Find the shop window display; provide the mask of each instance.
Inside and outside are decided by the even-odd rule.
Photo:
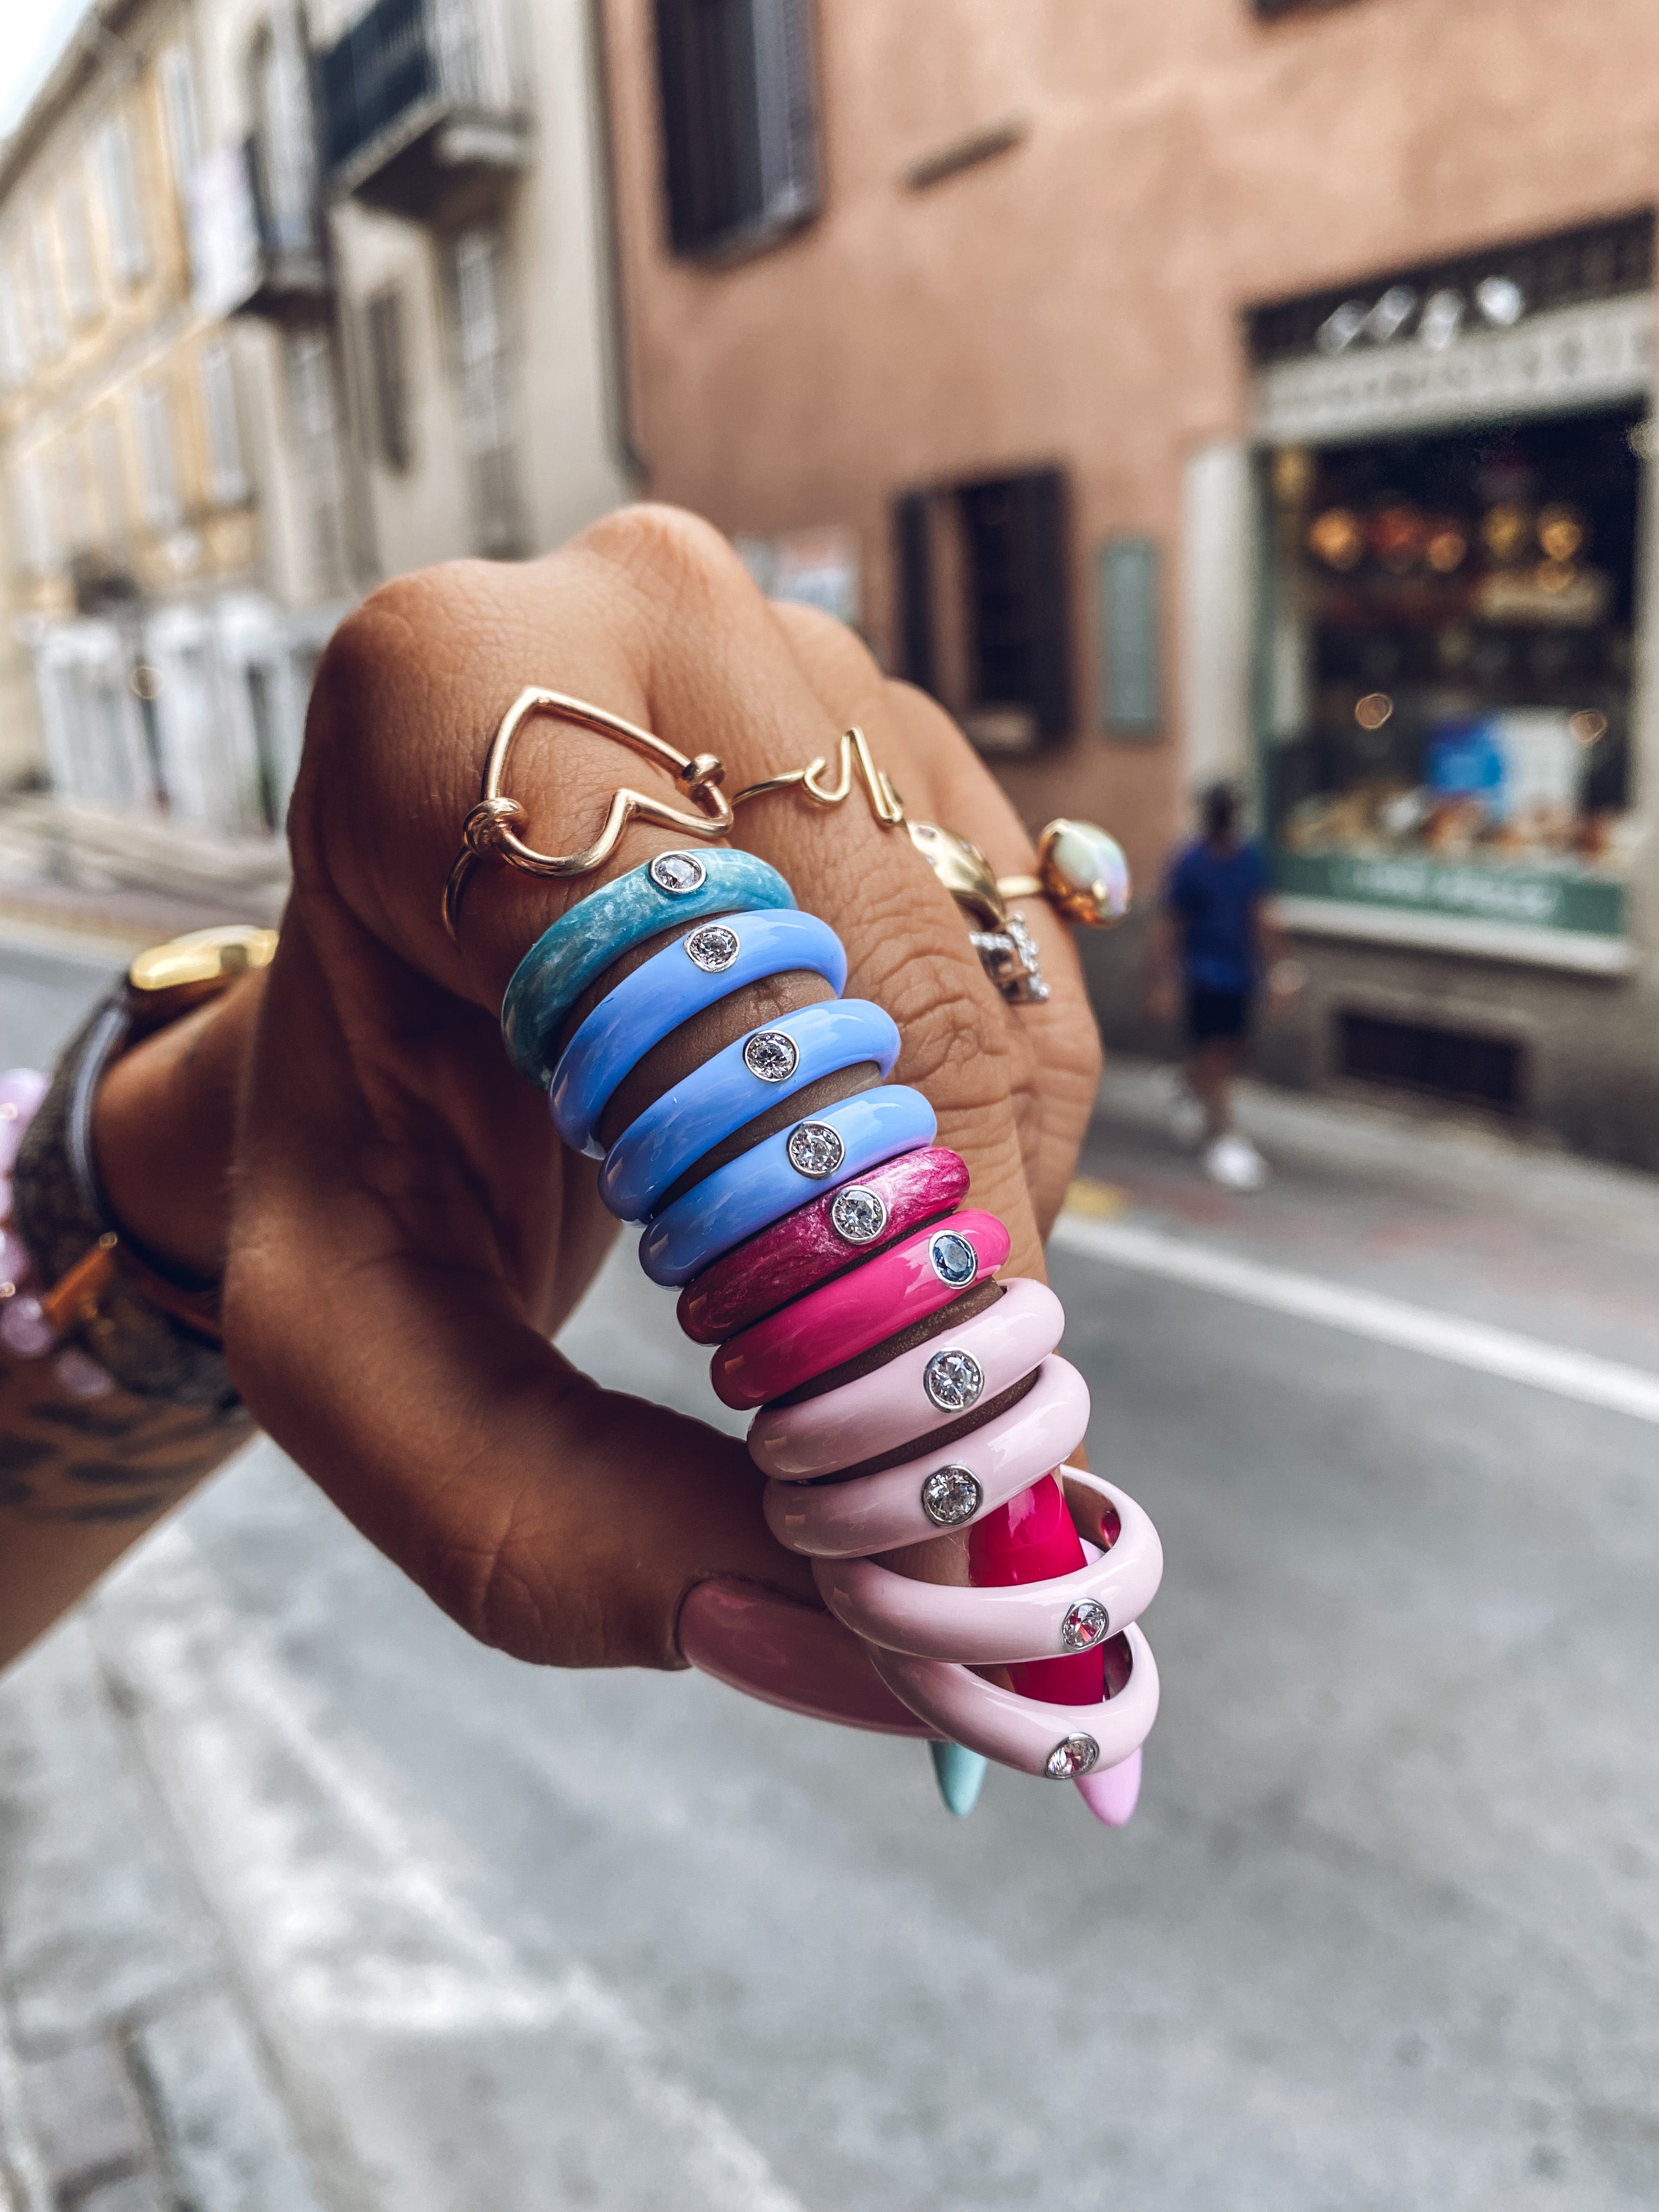
[[[1285,447],[1267,457],[1273,545],[1266,786],[1283,888],[1440,908],[1496,920],[1617,930],[1620,884],[1632,853],[1629,763],[1642,417],[1627,410],[1314,449]]]

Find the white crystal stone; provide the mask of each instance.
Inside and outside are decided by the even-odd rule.
[[[836,1194],[830,1211],[831,1225],[843,1242],[857,1245],[867,1244],[879,1237],[887,1224],[888,1209],[878,1194],[867,1188],[851,1183]]]
[[[1108,1632],[1109,1622],[1106,1608],[1095,1599],[1082,1599],[1069,1607],[1061,1625],[1060,1641],[1065,1650],[1073,1651],[1088,1650],[1098,1644]]]
[[[970,1470],[957,1464],[935,1469],[926,1478],[921,1488],[921,1501],[927,1517],[939,1528],[955,1528],[967,1522],[980,1509],[983,1496],[982,1486]]]
[[[697,929],[684,939],[685,951],[695,964],[708,972],[718,973],[728,969],[737,958],[740,948],[737,933],[724,925],[712,924]]]
[[[969,1409],[981,1396],[985,1383],[982,1370],[969,1353],[953,1348],[936,1354],[927,1364],[923,1378],[927,1396],[939,1410],[957,1413]]]
[[[746,1042],[742,1057],[748,1070],[760,1080],[775,1085],[786,1081],[795,1071],[799,1056],[795,1042],[787,1033],[778,1030],[757,1032]]]
[[[700,889],[707,879],[707,868],[701,859],[688,852],[672,852],[659,855],[650,864],[649,873],[653,881],[659,889],[672,894],[686,894]]]
[[[836,1170],[844,1158],[844,1142],[833,1127],[823,1122],[803,1121],[790,1133],[787,1147],[789,1161],[800,1174],[818,1181]]]
[[[1099,1747],[1096,1739],[1087,1734],[1079,1733],[1068,1736],[1056,1745],[1046,1761],[1045,1772],[1049,1778],[1071,1778],[1091,1771],[1099,1758]]]

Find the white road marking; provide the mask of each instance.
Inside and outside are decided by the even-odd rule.
[[[1659,1425],[1659,1375],[1497,1327],[1315,1277],[1265,1265],[1157,1230],[1062,1213],[1053,1232],[1053,1243],[1067,1252],[1158,1276],[1631,1416]]]
[[[287,2053],[290,2078],[303,2075],[295,2046],[325,2052],[334,2127],[369,2164],[404,2158],[402,2203],[437,2179],[433,2147],[418,2140],[425,2115],[398,2100],[416,2045],[448,2045],[458,2067],[504,2035],[531,2039],[551,2069],[559,2054],[593,2053],[612,2092],[606,2113],[556,2112],[551,2085],[527,2124],[536,2140],[515,2140],[513,2109],[498,2106],[489,2115],[500,2161],[515,2175],[607,2124],[623,2126],[662,2170],[679,2176],[682,2204],[733,2212],[807,2212],[726,2112],[686,2081],[644,2026],[585,1960],[538,1967],[467,1899],[467,1868],[448,1853],[442,1823],[391,1801],[360,1744],[329,1741],[319,1692],[287,1662],[270,1630],[238,1614],[188,1530],[175,1524],[149,1539],[141,1562],[115,1577],[94,1603],[94,1634],[106,1668],[118,1680],[149,1762],[254,1994],[266,2037]],[[357,2138],[389,2094],[398,2150]],[[438,2136],[454,2118],[432,2115]]]

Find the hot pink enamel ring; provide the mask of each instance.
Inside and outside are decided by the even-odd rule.
[[[996,1216],[977,1210],[956,1213],[942,1223],[872,1255],[853,1271],[829,1281],[722,1345],[711,1361],[710,1376],[716,1394],[726,1406],[743,1410],[760,1406],[852,1359],[920,1319],[930,1316],[1006,1261],[1011,1245],[1007,1231]]]

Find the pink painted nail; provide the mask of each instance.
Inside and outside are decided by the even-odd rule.
[[[906,1707],[881,1681],[860,1640],[830,1616],[736,1578],[714,1578],[694,1587],[682,1606],[678,1624],[678,1649],[691,1665],[751,1697],[800,1714],[877,1732],[926,1739],[936,1732]]]
[[[1104,1826],[1118,1829],[1127,1823],[1135,1811],[1140,1790],[1142,1774],[1142,1752],[1139,1747],[1126,1759],[1104,1771],[1076,1778],[1074,1784],[1093,1816]]]

